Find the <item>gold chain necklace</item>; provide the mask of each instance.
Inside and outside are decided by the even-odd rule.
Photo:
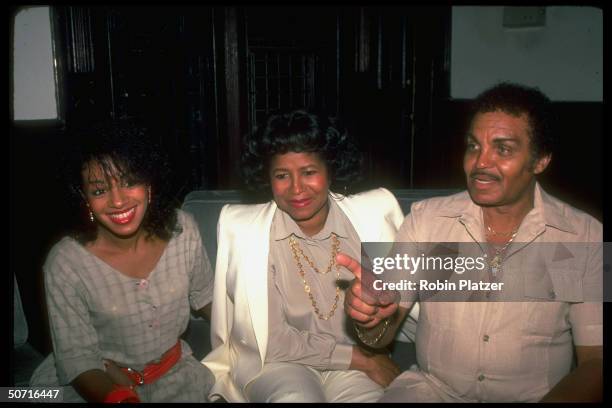
[[[316,268],[311,260],[307,257],[299,246],[299,245],[292,235],[289,240],[289,244],[292,250],[294,258],[298,267],[298,271],[303,283],[305,292],[306,292],[310,300],[314,310],[319,319],[328,320],[332,317],[335,312],[340,296],[340,290],[338,283],[340,276],[340,266],[336,263],[335,258],[339,251],[339,240],[335,234],[332,234],[332,244],[331,259],[327,271],[322,273]],[[300,261],[300,255],[305,258],[309,265],[319,274],[325,274],[331,271],[332,267],[335,266],[336,270],[336,291],[334,303],[330,311],[326,314],[321,314],[313,295],[310,287],[305,278],[305,274],[302,263]]]
[[[495,254],[493,258],[489,263],[493,277],[496,277],[497,272],[501,272],[502,265],[503,259],[504,261],[505,252],[509,245],[512,243],[518,232],[518,228],[513,231],[511,236],[509,240],[500,248],[495,248]]]
[[[514,234],[516,231],[517,230],[513,230],[509,232],[498,232],[496,231],[488,225],[486,225],[487,233],[487,235],[492,236],[506,236]]]
[[[339,242],[335,234],[331,234],[332,236],[332,255],[329,262],[327,269],[323,272],[319,271],[319,270],[314,264],[309,257],[305,254],[298,244],[296,240],[292,237],[290,239],[290,244],[293,251],[297,250],[299,253],[307,262],[316,273],[325,275],[331,271],[335,263],[335,256],[338,252]]]

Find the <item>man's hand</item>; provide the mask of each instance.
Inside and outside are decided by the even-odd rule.
[[[367,296],[363,291],[361,282],[362,272],[362,267],[356,260],[345,254],[339,253],[336,258],[337,264],[341,265],[347,268],[355,277],[346,293],[344,305],[346,314],[356,322],[365,328],[372,328],[378,325],[382,320],[391,316],[398,310],[398,303],[396,302],[385,304],[380,300],[373,299],[371,296]]]

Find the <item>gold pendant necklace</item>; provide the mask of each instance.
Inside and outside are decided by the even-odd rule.
[[[495,249],[495,255],[489,263],[490,268],[492,276],[496,277],[497,273],[502,271],[502,263],[504,259],[505,252],[508,247],[513,241],[517,234],[518,228],[512,232],[510,239],[500,248]],[[490,231],[490,227],[487,227]]]
[[[304,285],[304,290],[308,296],[315,312],[319,319],[328,320],[332,317],[335,312],[340,296],[340,290],[338,283],[340,276],[340,266],[336,262],[336,256],[339,251],[339,241],[336,235],[332,233],[332,245],[331,258],[327,270],[322,273],[315,267],[313,262],[304,254],[297,241],[292,235],[288,241],[298,268],[298,272]],[[321,314],[313,295],[310,287],[305,278],[305,273],[300,259],[300,255],[304,258],[311,267],[319,274],[327,274],[335,265],[336,273],[336,291],[334,303],[330,311],[325,314]]]

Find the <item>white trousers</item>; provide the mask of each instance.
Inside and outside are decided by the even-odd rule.
[[[398,376],[386,389],[383,396],[379,400],[379,402],[393,403],[408,402],[469,402],[456,395],[449,386],[443,383],[432,376],[424,373],[418,369],[416,365],[413,365],[410,370],[405,371]]]
[[[245,392],[247,399],[252,402],[375,402],[383,395],[383,388],[372,380],[363,372],[356,370],[339,370],[321,371],[299,364],[282,362],[265,364],[260,374],[246,386]]]

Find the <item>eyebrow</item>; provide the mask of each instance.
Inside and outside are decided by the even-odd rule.
[[[473,134],[472,133],[468,133],[464,136],[464,140],[467,142],[468,141],[473,141],[477,142],[477,140]]]
[[[304,169],[312,167],[319,167],[317,164],[313,163],[302,166],[297,169],[299,170]],[[272,168],[271,171],[289,171],[289,169],[284,167],[274,167],[276,168]]]
[[[492,140],[493,143],[508,142],[512,142],[518,144],[520,144],[520,139],[512,135],[510,136],[494,136]],[[467,133],[465,137],[466,141],[471,140],[478,142],[478,141],[475,136],[471,133]]]
[[[514,143],[516,144],[520,144],[520,142],[518,138],[513,136],[500,136],[498,137],[494,137],[492,141],[493,143],[508,142]]]
[[[86,181],[90,184],[105,184],[106,182],[105,180],[97,179],[89,179]]]

